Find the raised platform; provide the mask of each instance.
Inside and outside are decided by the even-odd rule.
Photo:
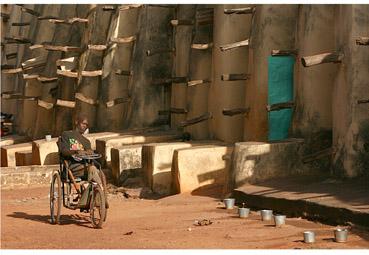
[[[355,180],[336,180],[325,177],[309,176],[299,176],[297,177],[290,177],[267,180],[256,184],[246,184],[233,190],[233,195],[236,199],[237,203],[245,202],[247,206],[258,209],[272,209],[276,212],[285,214],[291,216],[299,216],[310,219],[317,220],[332,224],[347,224],[351,223],[367,227],[369,227],[369,189],[368,180],[357,179]]]

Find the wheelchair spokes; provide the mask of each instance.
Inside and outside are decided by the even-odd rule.
[[[62,197],[61,186],[61,181],[60,176],[58,172],[54,172],[52,176],[52,180],[50,190],[50,206],[51,224],[55,224],[59,223],[61,210],[61,201]]]

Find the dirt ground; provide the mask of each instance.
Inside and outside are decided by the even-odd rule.
[[[201,195],[182,194],[154,200],[144,199],[125,198],[122,194],[110,194],[110,205],[107,221],[102,229],[93,229],[89,221],[88,214],[62,208],[61,225],[50,225],[49,219],[48,186],[28,189],[2,190],[1,199],[1,249],[52,249],[57,248],[80,249],[99,249],[103,248],[124,249],[166,248],[185,249],[189,248],[244,249],[312,249],[321,248],[326,249],[369,248],[369,233],[363,230],[351,229],[348,243],[336,243],[333,239],[333,230],[337,227],[312,222],[298,218],[287,218],[285,227],[275,228],[272,222],[261,222],[258,212],[252,211],[250,217],[246,219],[237,218],[236,210],[225,210],[220,200],[209,193]],[[306,244],[302,242],[302,232],[306,230],[313,230],[316,234],[316,242],[312,244]],[[195,226],[195,220],[208,219],[212,221],[212,225],[202,226]]]

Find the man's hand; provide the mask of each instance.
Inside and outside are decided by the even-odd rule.
[[[87,151],[82,150],[78,150],[77,153],[77,155],[81,156],[89,154],[87,152]]]

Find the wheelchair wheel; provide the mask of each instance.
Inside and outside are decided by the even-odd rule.
[[[61,211],[62,194],[61,185],[61,181],[60,176],[58,172],[54,172],[52,176],[52,178],[50,190],[50,210],[51,224],[55,224],[59,223]]]
[[[105,175],[103,171],[99,171],[99,175],[101,179],[104,191],[103,189],[103,193],[105,197],[105,206],[106,204],[105,208],[107,208],[107,202],[108,204],[107,198],[107,194],[106,179]],[[107,209],[106,211],[104,221],[106,221],[107,215]]]
[[[99,186],[94,187],[94,188],[90,204],[90,212],[91,222],[94,228],[102,228],[103,222],[105,221],[106,217],[105,198],[104,194],[102,190]]]

